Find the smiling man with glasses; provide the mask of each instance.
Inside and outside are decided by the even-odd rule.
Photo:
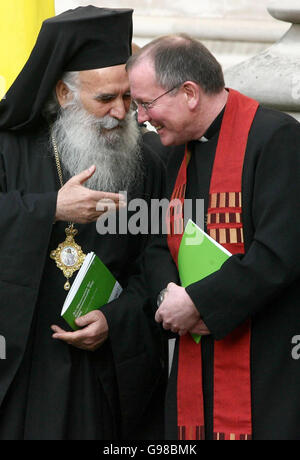
[[[172,114],[174,99],[181,90],[180,83],[173,85],[161,94],[162,87],[155,82],[154,72],[152,67],[149,63],[145,63],[145,75],[143,81],[139,80],[143,86],[143,93],[135,90],[134,82],[131,80],[131,93],[133,102],[138,111],[138,122],[141,123],[149,122],[156,130],[159,134],[162,143],[167,146],[176,144],[177,145],[182,142],[178,136],[182,130],[181,121],[172,116]]]
[[[170,215],[170,231],[164,244],[156,239],[148,249],[144,259],[146,277],[153,299],[165,288],[155,319],[166,329],[178,334],[166,402],[166,439],[300,439],[299,390],[300,368],[291,357],[295,325],[299,323],[300,269],[299,231],[300,211],[299,203],[300,189],[300,124],[286,114],[260,106],[256,101],[225,87],[222,69],[212,54],[199,42],[186,35],[160,37],[149,44],[127,62],[132,97],[138,104],[138,122],[150,122],[157,130],[164,145],[171,146],[168,161],[168,197],[183,202]],[[203,199],[206,217],[205,229],[211,237],[233,254],[216,273],[195,282],[185,288],[181,287],[176,267],[181,236],[176,230],[183,227],[184,199]],[[202,334],[201,344],[196,344],[190,333]]]

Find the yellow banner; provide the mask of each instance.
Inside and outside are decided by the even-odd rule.
[[[55,0],[0,0],[0,99],[3,97],[23,67],[30,54],[37,38],[43,20],[55,15]]]

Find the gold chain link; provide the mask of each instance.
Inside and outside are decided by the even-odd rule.
[[[52,133],[51,136],[54,153],[56,166],[57,167],[57,171],[61,187],[63,187],[64,183],[63,182],[63,177],[61,165],[59,157],[59,154],[56,141]],[[73,229],[74,228],[74,224],[73,222],[69,222],[69,228]]]
[[[55,138],[54,137],[52,133],[51,135],[52,143],[55,157],[55,161],[59,178],[60,184],[62,188],[63,185],[63,178],[61,166],[59,156],[58,150]]]

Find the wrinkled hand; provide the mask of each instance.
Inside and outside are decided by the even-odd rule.
[[[82,327],[82,329],[72,332],[67,332],[56,325],[50,326],[54,333],[52,336],[54,339],[58,339],[64,341],[70,345],[84,350],[93,351],[99,348],[108,337],[108,325],[105,316],[99,310],[95,310],[75,320],[77,326]]]
[[[179,286],[174,283],[168,283],[167,290],[164,299],[162,303],[156,312],[155,319],[158,322],[162,322],[163,328],[182,335],[195,326],[200,319],[200,315],[192,300],[185,290],[185,288]]]
[[[202,319],[198,319],[200,320],[188,331],[189,330],[181,330],[179,331],[179,335],[184,335],[188,332],[192,334],[200,335],[202,336],[206,335],[210,335],[211,333]]]
[[[103,214],[111,210],[115,210],[126,205],[123,196],[119,194],[99,191],[90,190],[83,185],[94,173],[97,167],[93,166],[77,175],[73,177],[59,190],[57,198],[57,205],[55,219],[57,221],[64,221],[84,224],[94,222]]]

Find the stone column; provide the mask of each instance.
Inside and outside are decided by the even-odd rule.
[[[245,61],[230,68],[225,71],[225,79],[227,87],[232,87],[257,100],[264,105],[284,111],[289,113],[300,121],[300,7],[299,0],[285,0],[285,2],[277,0],[272,2],[267,6],[268,11],[274,18],[291,23],[291,26],[287,33],[277,42],[272,46],[255,56]]]

